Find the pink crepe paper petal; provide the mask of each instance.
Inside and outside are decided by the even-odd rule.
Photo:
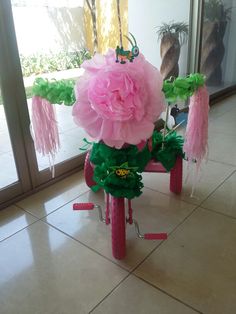
[[[115,51],[110,49],[105,56],[95,55],[91,60],[84,62],[83,67],[85,70],[84,74],[79,80],[75,88],[76,100],[73,110],[74,121],[88,133],[93,138],[97,140],[103,140],[107,145],[118,148],[122,147],[125,143],[132,144],[137,144],[151,136],[154,128],[154,123],[157,119],[164,108],[164,99],[162,91],[162,78],[158,70],[145,60],[144,56],[141,54],[131,62],[125,64],[115,63]]]

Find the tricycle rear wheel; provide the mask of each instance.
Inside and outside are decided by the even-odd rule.
[[[87,152],[84,164],[84,175],[85,181],[88,187],[92,187],[92,186],[96,185],[96,183],[93,179],[94,170],[90,162],[90,152]]]

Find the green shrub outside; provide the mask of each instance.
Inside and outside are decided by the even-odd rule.
[[[37,54],[26,56],[20,54],[21,65],[24,78],[30,76],[34,74],[51,73],[50,72],[66,70],[80,67],[83,61],[91,58],[89,51],[84,49],[80,51],[70,52],[60,52],[56,54],[51,53],[49,54]]]
[[[85,49],[80,50],[82,51],[68,52],[60,52],[56,54],[37,54],[26,56],[20,54],[21,65],[23,77],[27,77],[35,74],[35,75],[44,73],[48,73],[58,71],[66,70],[80,67],[84,60],[92,59],[89,51]],[[32,87],[30,86],[25,89],[26,94],[27,98],[32,97]],[[1,90],[0,92],[0,106],[2,103]]]

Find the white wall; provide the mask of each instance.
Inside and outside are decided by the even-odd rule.
[[[144,55],[146,59],[159,69],[161,64],[160,49],[160,42],[157,41],[156,27],[161,25],[164,21],[167,23],[171,21],[189,23],[190,0],[152,0],[129,0],[128,3],[129,27],[129,31],[136,37],[137,43],[141,51]],[[187,68],[187,43],[181,49],[181,53],[179,63],[180,71],[180,75],[185,75]]]
[[[37,53],[42,53],[79,50],[85,47],[85,37],[83,17],[83,7],[46,7],[42,6],[40,7],[30,6],[28,7],[13,7],[13,13],[18,45],[19,51],[22,54],[27,55]]]

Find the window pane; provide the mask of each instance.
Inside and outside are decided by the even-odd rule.
[[[145,2],[141,0],[129,0],[128,4],[129,26],[129,31],[136,36],[137,43],[141,52],[142,52],[147,60],[160,70],[163,79],[167,79],[171,77],[184,76],[188,73],[188,40],[190,5],[190,0],[173,0],[163,1],[149,0]],[[182,108],[186,106],[185,102],[178,101],[178,107]]]
[[[4,110],[4,105],[2,100],[1,91],[1,87],[0,90],[0,165],[1,169],[0,174],[0,190],[17,181],[18,181],[18,177],[15,164],[9,133]]]
[[[146,59],[159,69],[160,69],[164,57],[166,62],[170,68],[174,68],[176,65],[179,66],[179,75],[185,75],[187,71],[188,36],[185,34],[186,28],[182,27],[186,24],[188,30],[190,6],[190,0],[181,0],[181,5],[179,0],[158,1],[154,0],[149,0],[145,3],[140,0],[129,0],[129,31],[135,35],[141,52],[143,53]],[[176,36],[180,44],[180,55],[178,59],[178,49],[175,49],[176,41],[170,41],[163,43],[161,40],[164,34],[165,30],[168,31],[170,35]],[[158,35],[157,33],[164,24],[167,24],[166,29],[162,28],[160,39],[158,39]],[[163,55],[161,58],[161,46],[163,50]],[[173,59],[175,59],[176,63],[171,63]],[[173,51],[171,54],[170,47]]]
[[[213,93],[222,89],[236,84],[236,47],[235,43],[236,33],[236,0],[227,0],[217,1],[209,0],[204,2],[203,32],[202,37],[201,64],[201,71],[206,75],[208,88],[212,94]]]
[[[12,7],[17,40],[20,56],[25,88],[28,100],[28,108],[31,117],[32,93],[32,86],[36,77],[40,77],[59,80],[64,79],[76,79],[81,75],[82,71],[79,67],[83,60],[89,56],[85,48],[85,41],[83,19],[83,1],[65,0],[54,1],[52,0],[30,1],[26,0],[13,0]],[[60,142],[61,147],[55,159],[55,164],[65,161],[82,153],[79,148],[83,145],[84,131],[76,126],[72,118],[72,106],[56,105],[56,118],[58,122]],[[48,157],[43,157],[37,153],[38,170],[43,170],[49,166]]]

